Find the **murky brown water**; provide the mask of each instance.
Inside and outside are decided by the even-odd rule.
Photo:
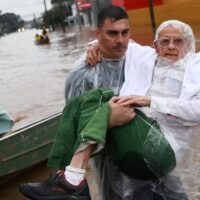
[[[0,190],[0,199],[3,200],[23,200],[28,199],[22,195],[18,190],[18,188],[21,183],[32,182],[44,181],[44,180],[48,179],[48,178],[50,174],[51,173],[50,168],[46,167],[46,162],[44,162],[36,166],[35,166],[14,177],[9,181],[1,185]]]
[[[48,179],[51,173],[51,169],[46,166],[46,161],[45,161],[35,166],[24,171],[20,174],[16,175],[16,176],[11,178],[11,180],[1,185],[0,186],[0,199],[3,200],[27,200],[27,198],[22,195],[18,190],[18,188],[21,183],[34,182],[43,181]],[[95,178],[92,172],[92,170],[90,167],[86,170],[88,171],[87,176],[87,178],[90,189],[92,200],[101,200],[97,188],[98,187],[96,181],[94,181]]]

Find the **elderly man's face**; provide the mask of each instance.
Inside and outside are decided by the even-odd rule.
[[[181,29],[171,26],[165,28],[160,32],[158,40],[154,43],[155,49],[159,56],[167,58],[173,61],[176,61],[184,57],[188,51],[188,41],[184,36]]]
[[[104,22],[104,23],[101,28],[96,30],[96,36],[99,42],[99,47],[101,52],[105,58],[115,59],[119,59],[123,57],[127,49],[128,43],[130,36],[130,27],[128,19],[123,19],[115,21],[113,21],[110,19],[106,19]]]

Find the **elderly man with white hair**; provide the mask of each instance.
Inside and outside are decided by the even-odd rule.
[[[176,156],[176,167],[171,173],[164,177],[159,178],[165,189],[154,186],[154,191],[163,196],[163,199],[194,199],[199,198],[199,168],[200,166],[199,155],[200,121],[200,81],[199,77],[200,71],[200,57],[199,53],[195,53],[195,40],[191,27],[184,23],[176,20],[169,20],[161,24],[157,30],[154,43],[156,53],[148,53],[144,54],[141,50],[141,57],[139,59],[134,46],[129,48],[126,55],[125,76],[125,81],[120,93],[123,97],[116,97],[114,101],[124,105],[136,104],[142,106],[141,110],[148,116],[156,120],[165,136],[173,148]],[[179,187],[179,177],[183,187]],[[188,197],[179,195],[185,193]],[[125,96],[130,94],[133,96]]]

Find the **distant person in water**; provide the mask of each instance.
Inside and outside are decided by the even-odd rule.
[[[46,40],[48,40],[49,39],[48,34],[48,30],[44,27],[43,27],[41,36]]]
[[[36,34],[35,37],[35,42],[39,42],[41,38],[39,34]]]

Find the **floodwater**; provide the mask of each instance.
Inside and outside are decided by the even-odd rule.
[[[89,47],[86,45],[94,39],[93,33],[89,27],[82,27],[81,32],[78,27],[71,27],[64,33],[60,31],[49,33],[51,43],[48,45],[42,45],[38,46],[34,44],[34,35],[40,31],[34,30],[28,30],[7,35],[0,38],[0,105],[3,106],[13,117],[19,113],[24,113],[28,115],[28,118],[15,125],[14,129],[16,129],[61,111],[64,105],[64,87],[66,78],[68,73],[75,65],[76,60],[78,60],[81,54]],[[33,168],[26,171],[4,184],[0,188],[0,200],[20,200],[27,199],[18,192],[18,185],[23,182],[32,182],[47,179],[50,173],[50,169],[47,168],[45,162]]]
[[[50,33],[50,39],[51,43],[48,45],[34,45],[34,37],[38,30],[26,30],[28,31],[14,33],[0,38],[0,105],[2,106],[10,113],[14,116],[20,113],[24,113],[28,115],[28,119],[22,121],[15,125],[15,129],[56,113],[62,110],[64,103],[64,87],[66,78],[69,71],[73,68],[76,61],[87,48],[87,43],[93,40],[94,37],[92,32],[89,27],[83,27],[81,33],[78,27],[73,27],[68,29],[66,33],[60,32],[54,32]]]

